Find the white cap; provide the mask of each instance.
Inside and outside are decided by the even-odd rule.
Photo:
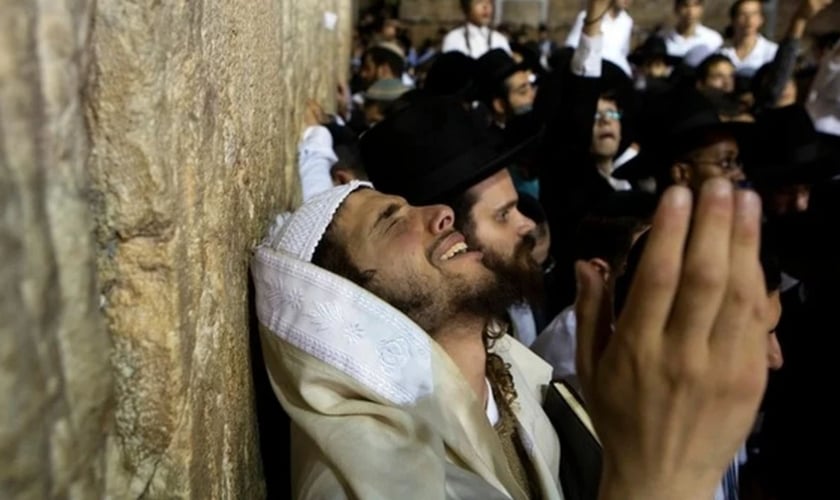
[[[362,181],[351,181],[350,183],[335,187],[314,196],[293,212],[285,212],[278,215],[270,230],[265,244],[275,250],[281,251],[306,262],[310,262],[317,246],[333,219],[339,207],[350,194],[361,187],[373,187],[371,183]]]

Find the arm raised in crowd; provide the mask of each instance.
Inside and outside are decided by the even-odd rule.
[[[802,38],[808,22],[820,12],[831,4],[834,0],[802,0],[790,23],[785,37],[780,43],[779,48],[764,77],[756,76],[762,79],[758,83],[755,95],[755,108],[759,110],[772,106],[780,99],[786,86],[793,76]]]

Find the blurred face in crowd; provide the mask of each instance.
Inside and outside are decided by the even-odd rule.
[[[532,75],[530,71],[518,71],[506,79],[505,84],[508,91],[507,98],[507,109],[505,114],[509,113],[515,115],[523,114],[531,111],[536,94],[536,90],[532,82]]]
[[[709,179],[716,177],[723,177],[733,182],[739,182],[746,179],[739,156],[740,152],[734,137],[722,132],[713,132],[708,135],[705,142],[707,145],[695,149],[684,155],[682,160],[676,161],[671,170],[671,176],[674,183],[689,187],[693,192],[697,193],[704,182]]]
[[[748,36],[754,36],[758,34],[764,22],[764,18],[762,10],[762,3],[758,0],[748,0],[741,3],[738,7],[731,20],[735,35],[739,37]]]
[[[532,252],[532,256],[537,263],[541,266],[548,260],[550,248],[550,241],[551,237],[550,233],[550,229],[547,222],[543,222],[536,227],[533,233],[535,240],[535,245]]]
[[[381,34],[384,40],[390,41],[394,41],[396,39],[398,32],[399,24],[397,20],[390,19],[385,22],[382,29]]]
[[[591,151],[597,158],[612,158],[617,154],[621,138],[622,129],[620,120],[621,116],[615,101],[604,99],[599,99],[597,105],[597,110],[594,123],[592,139]]]
[[[626,10],[630,7],[631,3],[631,0],[614,0],[613,3],[614,8],[620,10]]]
[[[729,93],[734,91],[735,87],[735,67],[730,62],[724,61],[720,61],[710,66],[708,72],[703,80],[698,82],[697,86],[701,90],[705,88],[716,89]]]
[[[678,2],[675,8],[678,26],[685,27],[695,26],[701,22],[704,9],[703,2],[700,0],[683,0]]]
[[[363,60],[359,73],[360,78],[361,78],[366,86],[372,85],[377,79],[377,68],[372,58],[368,55],[366,55]]]
[[[371,126],[383,120],[385,115],[382,113],[382,109],[378,101],[371,100],[366,100],[363,109],[366,123]]]
[[[492,0],[472,0],[467,14],[467,18],[471,24],[479,26],[488,26],[491,24],[493,15],[493,4]]]
[[[763,192],[762,197],[765,201],[765,209],[769,215],[785,215],[795,213],[799,213],[807,211],[810,199],[810,186],[806,184],[796,184],[777,187]]]
[[[650,78],[666,78],[670,73],[671,68],[664,59],[658,57],[645,61],[642,67],[642,71],[644,75]]]

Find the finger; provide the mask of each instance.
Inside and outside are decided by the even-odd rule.
[[[668,323],[667,330],[671,335],[675,335],[680,343],[693,339],[706,343],[726,292],[730,258],[730,239],[732,232],[733,206],[733,189],[731,181],[721,178],[715,178],[703,183],[694,213],[692,226],[685,254],[679,288]]]
[[[736,194],[735,211],[730,248],[730,269],[725,297],[721,308],[717,316],[711,338],[711,345],[718,359],[729,359],[740,354],[752,355],[757,352],[762,354],[766,352],[767,338],[770,327],[766,320],[767,296],[765,283],[759,260],[760,240],[760,200],[754,192],[743,191]],[[749,347],[746,354],[733,347],[744,345]]]
[[[654,216],[652,226],[629,292],[616,326],[616,330],[628,335],[644,336],[649,335],[659,335],[664,330],[679,282],[683,250],[690,219],[692,198],[689,189],[674,185],[665,192]]]
[[[576,358],[576,368],[585,393],[589,392],[590,382],[594,375],[595,367],[608,342],[611,331],[612,314],[609,296],[602,278],[595,267],[584,261],[579,261],[574,265],[577,278],[577,296],[575,304],[577,345]]]

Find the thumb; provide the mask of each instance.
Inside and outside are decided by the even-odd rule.
[[[596,267],[586,261],[578,261],[575,265],[578,286],[575,308],[577,324],[577,346],[576,359],[577,371],[585,394],[589,394],[590,383],[595,374],[596,367],[607,344],[612,330],[612,316],[611,301],[603,280]]]

